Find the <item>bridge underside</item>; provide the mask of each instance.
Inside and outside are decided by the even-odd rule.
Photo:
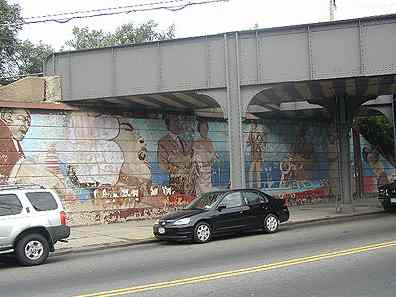
[[[381,76],[366,77],[344,78],[282,83],[273,86],[267,87],[253,98],[250,104],[257,105],[280,111],[312,109],[322,106],[329,112],[335,114],[337,107],[337,100],[344,97],[351,111],[356,112],[362,104],[368,101],[373,100],[382,95],[391,95],[396,93],[396,75],[383,75]]]

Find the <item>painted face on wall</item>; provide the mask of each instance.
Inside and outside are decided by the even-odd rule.
[[[191,133],[193,129],[193,122],[191,118],[187,116],[183,115],[173,114],[168,114],[166,118],[166,122],[168,130],[174,134],[178,135],[186,133]]]
[[[16,109],[14,110],[10,110],[3,113],[2,118],[6,123],[11,132],[14,139],[18,141],[22,141],[26,134],[31,124],[31,118],[29,114],[26,110],[22,109]]]
[[[147,150],[144,138],[135,130],[131,124],[123,121],[120,125],[120,132],[117,138],[113,139],[120,147],[123,152],[125,160],[121,170],[126,174],[132,175],[149,179],[151,175],[149,167],[147,160]]]
[[[201,137],[206,138],[208,136],[208,132],[209,128],[208,127],[208,123],[206,121],[202,121],[198,123],[198,130],[201,136]]]

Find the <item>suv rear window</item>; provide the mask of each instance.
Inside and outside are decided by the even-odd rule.
[[[47,192],[28,192],[30,193],[26,193],[26,195],[28,199],[36,211],[43,211],[54,210],[58,208],[57,202],[54,198],[51,193]]]
[[[15,215],[19,214],[22,212],[22,208],[23,208],[21,203],[17,196],[14,194],[3,194],[1,195],[0,196],[0,216]]]

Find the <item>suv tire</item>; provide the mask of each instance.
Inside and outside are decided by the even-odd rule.
[[[49,244],[46,238],[42,235],[38,233],[32,233],[24,236],[18,241],[16,245],[15,252],[17,259],[20,264],[24,266],[30,266],[39,265],[45,262],[48,257],[49,253]]]

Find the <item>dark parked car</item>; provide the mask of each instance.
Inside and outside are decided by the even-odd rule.
[[[207,242],[214,236],[232,233],[242,231],[261,229],[268,233],[273,233],[277,231],[280,223],[289,220],[289,211],[284,201],[280,199],[276,199],[271,196],[257,190],[243,189],[245,190],[235,190],[205,193],[191,202],[187,207],[176,212],[171,213],[160,219],[156,223],[153,227],[153,232],[156,237],[163,240],[193,240],[199,243],[203,243]]]
[[[378,189],[378,198],[382,205],[385,210],[390,210],[396,208],[396,183],[394,180],[393,182],[383,185],[379,186]]]

